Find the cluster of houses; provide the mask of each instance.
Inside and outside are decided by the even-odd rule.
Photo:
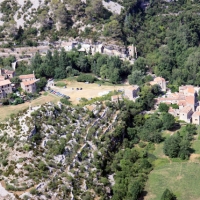
[[[167,93],[167,84],[164,78],[160,77],[156,77],[153,81],[149,82],[150,85],[159,85],[162,91],[166,93],[161,97],[156,98],[155,107],[157,109],[160,103],[165,103],[170,106],[169,107],[169,113],[176,117],[179,117],[179,119],[188,123],[192,123],[195,124],[200,125],[200,106],[197,97],[200,87],[195,87],[191,85],[180,86],[179,88],[179,92],[172,93],[168,91]],[[114,102],[118,102],[119,100],[123,100],[123,98],[127,98],[134,101],[138,96],[140,90],[139,86],[135,85],[134,86],[130,86],[125,88],[123,95],[115,95],[110,98]]]
[[[62,46],[66,51],[70,51],[75,48],[79,49],[78,50],[78,51],[87,53],[87,54],[91,53],[93,55],[96,53],[106,54],[112,56],[117,56],[121,58],[123,60],[129,59],[130,61],[135,58],[137,58],[137,50],[135,46],[133,45],[131,45],[126,48],[127,47],[122,47],[115,45],[108,45],[100,43],[93,44],[87,43],[82,43],[74,41],[75,42],[64,42],[64,40],[61,44],[61,48]]]
[[[12,84],[10,80],[12,78],[15,76],[15,71],[3,69],[0,69],[0,99],[6,98],[8,94],[12,93],[15,86],[15,84]],[[23,75],[19,76],[19,78],[21,81],[20,85],[23,90],[24,91],[28,93],[35,93],[36,91],[36,83],[38,80],[36,79],[34,74],[29,74],[27,75]]]
[[[156,102],[155,105],[156,109],[158,107],[160,103],[166,103],[170,107],[168,112],[174,116],[179,118],[179,119],[188,123],[192,123],[195,124],[200,125],[200,107],[199,103],[197,99],[197,95],[199,91],[199,88],[191,85],[186,85],[184,86],[180,86],[179,88],[179,92],[171,93],[172,92],[167,92],[164,96],[156,98]],[[158,77],[154,79],[155,80],[149,83],[152,85],[157,84],[161,86],[162,91],[166,91],[166,83],[165,79],[161,77]],[[177,106],[172,106],[175,105]],[[178,108],[173,108],[176,107]]]
[[[123,92],[123,95],[115,95],[111,97],[111,100],[114,102],[116,102],[120,100],[123,100],[123,98],[127,98],[127,99],[135,101],[138,97],[139,96],[140,88],[138,85],[131,85],[127,87],[126,87]],[[166,90],[166,82],[164,78],[160,77],[155,77],[153,81],[149,82],[150,85],[159,85],[162,91],[165,92]]]

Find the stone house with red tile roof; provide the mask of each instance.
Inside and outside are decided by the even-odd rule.
[[[191,85],[187,85],[185,86],[180,86],[179,89],[179,93],[173,93],[166,97],[157,98],[156,101],[156,106],[157,106],[161,103],[165,103],[169,105],[173,104],[177,104],[179,107],[179,109],[174,109],[170,107],[169,111],[168,112],[174,116],[176,117],[179,116],[180,120],[182,120],[188,123],[192,123],[196,124],[200,123],[200,119],[198,116],[200,113],[200,106],[196,108],[197,103],[197,95],[195,87]]]
[[[188,123],[191,123],[191,120],[193,112],[192,107],[188,106],[185,107],[180,110],[180,114],[179,117],[180,115],[180,120],[182,120]]]
[[[36,79],[34,74],[28,74],[26,75],[20,75],[19,78],[22,82],[29,81],[37,80]]]
[[[12,88],[10,80],[2,80],[4,81],[0,81],[0,96],[1,100],[2,98],[6,98],[9,93],[12,93]]]
[[[200,112],[199,111],[195,111],[192,116],[192,123],[198,125],[200,125]]]
[[[28,81],[24,81],[20,83],[21,85],[21,87],[25,92],[30,93],[36,93],[36,84],[37,80],[32,80]]]

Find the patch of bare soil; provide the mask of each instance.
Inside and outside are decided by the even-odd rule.
[[[178,175],[176,179],[178,180],[182,179],[182,176],[179,175],[179,177]]]
[[[148,192],[148,195],[142,196],[141,200],[151,200],[156,198],[156,195],[154,194],[149,194]]]
[[[200,160],[197,159],[200,158],[200,154],[191,154],[189,160],[189,162],[200,162]]]

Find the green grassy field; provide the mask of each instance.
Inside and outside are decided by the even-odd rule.
[[[67,85],[66,82],[60,81],[59,81],[54,84],[58,87],[63,87]]]
[[[178,200],[200,200],[200,191],[199,186],[200,186],[199,182],[200,178],[200,164],[198,163],[193,163],[189,162],[177,163],[174,162],[170,163],[165,163],[165,164],[155,168],[155,169],[150,173],[148,182],[147,182],[145,190],[147,191],[147,196],[143,199],[148,200],[160,200],[162,194],[166,188],[170,189],[177,197]]]
[[[165,155],[163,151],[164,142],[163,142],[159,144],[156,144],[155,147],[155,151],[154,149],[153,153],[157,158],[161,158],[165,157]]]
[[[178,200],[200,200],[200,188],[199,190],[200,182],[199,184],[200,176],[200,140],[195,140],[192,145],[192,148],[194,151],[189,160],[182,160],[179,158],[175,158],[171,159],[166,156],[163,151],[164,142],[155,145],[155,149],[152,153],[157,159],[153,160],[154,170],[150,174],[145,189],[147,193],[143,200],[160,200],[163,193],[166,188],[170,189],[177,197]],[[162,137],[168,137],[171,135],[168,133],[164,133]]]
[[[197,141],[194,141],[192,145],[192,149],[194,149],[194,153],[196,154],[200,154],[200,140],[195,140]]]

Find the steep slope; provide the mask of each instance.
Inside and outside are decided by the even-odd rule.
[[[101,184],[102,190],[106,195],[106,191],[100,182],[99,171],[96,167],[94,161],[94,154],[101,155],[99,143],[101,136],[111,131],[117,123],[117,114],[116,110],[111,111],[109,108],[105,108],[102,104],[93,105],[95,118],[90,118],[88,114],[90,111],[86,108],[77,108],[67,107],[60,104],[56,105],[50,103],[43,106],[29,109],[20,114],[11,120],[6,124],[1,124],[0,138],[1,158],[1,176],[2,184],[7,187],[5,188],[21,198],[28,196],[35,199],[49,199],[49,197],[55,197],[65,199],[81,198],[87,190],[94,197],[99,195],[91,189]],[[2,192],[0,196],[4,196]]]

